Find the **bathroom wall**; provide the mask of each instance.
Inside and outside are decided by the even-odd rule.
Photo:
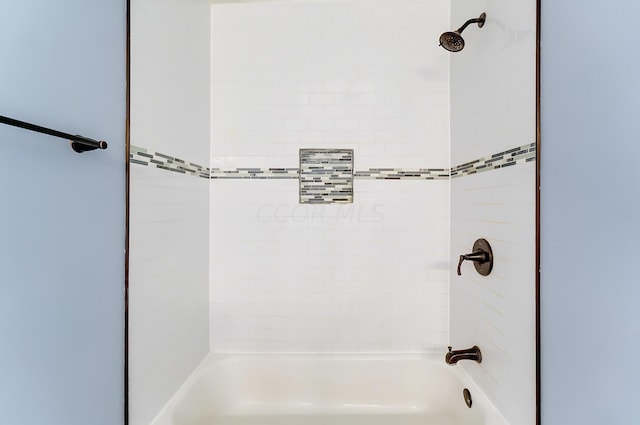
[[[84,425],[110,425],[122,423],[124,412],[124,361],[125,123],[126,69],[125,63],[126,13],[124,2],[69,0],[36,0],[27,2],[3,2],[0,6],[0,114],[71,133],[107,141],[109,149],[79,154],[73,151],[66,140],[0,124],[0,154],[3,159],[0,176],[2,238],[0,245],[0,423],[28,425],[49,424]]]
[[[132,153],[130,194],[129,357],[130,425],[147,425],[209,351],[208,311],[209,181],[180,169],[177,157],[207,166],[209,153],[209,5],[207,1],[172,1],[131,0],[131,137]],[[156,167],[158,160],[164,161],[165,168]]]
[[[535,366],[535,166],[536,116],[535,78],[536,6],[533,0],[503,1],[481,1],[453,0],[451,28],[457,28],[468,19],[486,11],[487,21],[483,29],[471,24],[464,32],[466,46],[463,51],[451,55],[451,160],[452,166],[451,199],[451,346],[462,348],[478,345],[484,354],[482,364],[464,362],[460,364],[483,388],[508,420],[514,424],[534,424],[536,419]],[[490,241],[495,258],[494,270],[488,277],[480,276],[469,262],[462,265],[462,276],[456,276],[455,268],[460,254],[469,253],[475,240],[482,237]]]
[[[211,13],[212,100],[211,119],[211,347],[213,351],[291,351],[304,352],[441,350],[448,340],[449,166],[449,55],[436,45],[440,30],[449,26],[449,1],[402,1],[306,0],[212,4]],[[352,204],[298,204],[299,148],[353,148],[355,173]]]
[[[637,159],[640,155],[637,122],[640,115],[638,73],[640,61],[637,55],[629,53],[629,42],[611,42],[610,36],[624,28],[624,38],[635,46],[640,38],[640,29],[637,25],[640,3],[623,0],[608,1],[605,7],[585,7],[584,2],[574,0],[561,2],[542,0],[541,96],[542,130],[540,215],[541,225],[541,334],[542,425],[607,423],[611,424],[640,423],[640,412],[637,407],[637,378],[640,374],[640,365],[635,358],[640,349],[640,321],[638,317],[638,301],[640,297],[636,260],[640,255],[640,239]],[[584,23],[595,22],[585,31]]]

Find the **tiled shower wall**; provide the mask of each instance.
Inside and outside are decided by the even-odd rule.
[[[129,362],[129,417],[131,425],[148,425],[154,417],[209,351],[208,313],[209,179],[194,178],[132,161],[130,179]],[[200,0],[187,2],[179,0],[157,2],[149,0],[131,0],[132,35],[131,44],[131,144],[182,157],[201,159],[205,164],[209,155],[209,2]]]
[[[462,364],[513,423],[530,424],[535,416],[535,339],[534,314],[535,162],[531,161],[535,130],[535,4],[500,5],[500,10],[455,0],[450,24],[448,2],[312,0],[235,3],[132,2],[132,86],[132,144],[200,164],[182,173],[180,162],[136,152],[131,168],[131,195],[130,380],[132,424],[147,423],[208,351],[439,351],[450,341],[456,348],[479,344],[484,352],[483,364]],[[299,204],[300,148],[353,150],[353,203],[338,204]],[[465,263],[461,277],[449,273],[459,254],[468,252],[475,238],[486,237],[493,245],[497,263],[491,276],[482,279]],[[469,27],[465,51],[452,55],[424,40],[436,40],[443,28],[455,27],[484,10],[489,14],[485,28]],[[449,57],[451,61],[451,130],[449,119]],[[486,161],[458,166],[485,157]]]
[[[449,26],[449,1],[306,0],[302,1],[214,4],[211,8],[212,105],[211,114],[211,167],[230,170],[249,167],[298,169],[300,148],[353,149],[354,169],[353,203],[316,205],[298,204],[298,178],[216,179],[211,181],[211,347],[213,351],[422,351],[445,347],[448,337],[449,180],[377,180],[369,174],[370,168],[392,168],[398,171],[449,167],[449,55],[436,45],[440,30]]]
[[[477,274],[471,264],[464,263],[461,276],[451,274],[451,343],[456,349],[478,345],[483,351],[483,363],[464,362],[460,364],[480,385],[512,424],[531,425],[535,423],[535,376],[535,234],[535,161],[528,162],[491,171],[451,178],[451,263],[455,265],[460,254],[469,253],[476,238],[486,238],[492,246],[495,259],[493,272],[486,278]],[[536,5],[534,0],[498,1],[452,0],[452,29],[485,11],[488,20],[482,30],[473,24],[465,32],[466,48],[451,56],[451,146],[452,164],[459,164],[534,142],[536,137],[535,80]]]

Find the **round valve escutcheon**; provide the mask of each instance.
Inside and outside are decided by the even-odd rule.
[[[473,253],[460,255],[457,271],[459,277],[461,274],[461,266],[464,261],[473,261],[475,269],[480,275],[485,276],[489,275],[491,273],[493,265],[493,255],[491,247],[489,243],[486,239],[481,238],[476,240],[472,248]]]

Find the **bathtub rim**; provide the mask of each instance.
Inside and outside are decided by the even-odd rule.
[[[355,359],[359,357],[371,360],[420,360],[444,364],[444,357],[445,351],[439,352],[433,352],[420,353],[356,352],[333,352],[329,353],[323,352],[209,352],[154,417],[149,425],[163,425],[168,422],[161,422],[166,416],[176,411],[178,404],[206,369],[211,367],[212,363],[218,362],[228,359],[240,358],[289,357],[313,357],[338,358],[343,357]],[[450,365],[452,374],[456,376],[473,395],[474,403],[480,403],[483,407],[483,413],[490,419],[483,425],[512,425],[496,407],[495,403],[463,368]]]

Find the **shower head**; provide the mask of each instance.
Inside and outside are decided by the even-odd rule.
[[[454,32],[446,32],[441,35],[439,39],[440,43],[439,45],[447,50],[452,52],[456,52],[460,51],[464,48],[465,44],[464,40],[461,34],[467,26],[473,23],[477,23],[479,28],[482,28],[486,20],[486,14],[482,13],[478,18],[470,19],[464,23],[461,27]]]
[[[441,35],[439,40],[440,44],[439,45],[451,52],[457,52],[463,49],[465,44],[463,39],[461,35],[457,32],[446,32]]]

